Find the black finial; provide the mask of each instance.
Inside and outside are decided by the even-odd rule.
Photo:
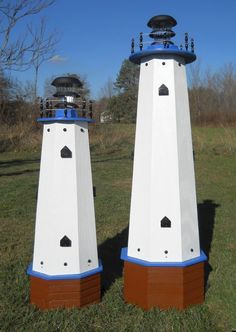
[[[44,113],[46,113],[46,117],[49,117],[49,104],[48,99],[46,99],[45,108],[46,108],[46,112]]]
[[[188,33],[185,33],[185,46],[187,52],[188,50]]]
[[[85,98],[82,102],[82,117],[86,117],[86,101]]]
[[[64,111],[64,115],[66,118],[68,113],[67,108],[67,99],[68,98],[64,97],[64,109],[65,107]]]
[[[92,102],[90,99],[89,104],[89,115],[92,120],[93,114],[93,109]]]
[[[140,51],[142,51],[143,45],[143,34],[144,33],[140,32],[139,43]]]
[[[134,38],[132,38],[131,43],[131,53],[134,53],[134,44],[135,46],[134,42]]]
[[[40,117],[42,118],[43,117],[44,107],[44,102],[42,97],[40,100]]]
[[[194,40],[195,39],[191,38],[191,52],[194,53]]]
[[[49,101],[49,109],[50,109],[49,113],[49,117],[52,117],[53,113],[52,112],[53,106],[52,101]]]
[[[180,48],[181,52],[183,49],[183,45],[181,43]]]
[[[64,97],[64,108],[67,108],[67,99],[68,98]]]

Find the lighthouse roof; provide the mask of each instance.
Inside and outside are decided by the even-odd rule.
[[[77,78],[72,76],[69,76],[65,77],[59,77],[55,78],[51,84],[56,87],[60,86],[69,87],[71,86],[82,87],[82,82]]]
[[[172,27],[176,26],[177,25],[177,21],[171,16],[167,15],[158,15],[153,17],[148,21],[147,26],[153,29],[159,28]]]

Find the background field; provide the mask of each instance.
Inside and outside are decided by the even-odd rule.
[[[236,232],[235,228],[236,212],[236,129],[220,127],[216,128],[193,128],[193,132],[200,232],[201,236],[201,245],[209,257],[209,262],[206,266],[206,298],[204,304],[181,312],[176,310],[161,311],[155,309],[145,312],[138,308],[124,303],[122,295],[123,288],[122,263],[119,258],[120,248],[127,245],[127,239],[132,167],[132,156],[134,136],[134,126],[105,124],[91,128],[90,135],[92,159],[93,181],[97,189],[97,196],[95,200],[98,244],[99,242],[99,254],[103,262],[104,268],[102,284],[103,293],[101,303],[81,309],[59,310],[40,312],[29,304],[29,279],[26,273],[27,265],[31,262],[33,250],[34,224],[40,153],[39,139],[35,139],[23,152],[16,147],[15,151],[5,152],[0,155],[0,237],[1,254],[0,283],[0,331],[139,331],[230,331],[236,328]]]

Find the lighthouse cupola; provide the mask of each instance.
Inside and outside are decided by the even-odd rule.
[[[160,57],[158,58],[164,57],[168,58],[173,57],[181,59],[180,61],[186,64],[190,63],[196,60],[196,56],[194,52],[194,40],[192,37],[189,45],[189,40],[188,33],[185,33],[184,40],[184,48],[182,44],[179,46],[175,45],[172,39],[175,35],[175,32],[171,29],[177,25],[177,21],[172,17],[168,15],[159,15],[153,17],[148,21],[147,26],[153,30],[149,33],[144,33],[140,32],[139,37],[137,43],[133,37],[131,43],[131,52],[130,61],[137,64],[140,64],[144,58],[157,55]],[[152,40],[145,40],[145,36],[149,36]]]

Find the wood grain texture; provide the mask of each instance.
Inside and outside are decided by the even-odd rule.
[[[100,286],[100,273],[95,274],[95,275],[80,279],[74,280],[44,280],[36,277],[30,276],[30,302],[36,306],[41,309],[49,309],[63,307],[80,307],[91,304],[100,302],[101,293]]]
[[[125,261],[124,268],[124,297],[126,302],[135,304],[146,310],[147,310],[153,307],[158,307],[162,309],[174,308],[183,309],[189,306],[202,303],[204,300],[204,263],[200,263],[187,267],[146,267]]]

